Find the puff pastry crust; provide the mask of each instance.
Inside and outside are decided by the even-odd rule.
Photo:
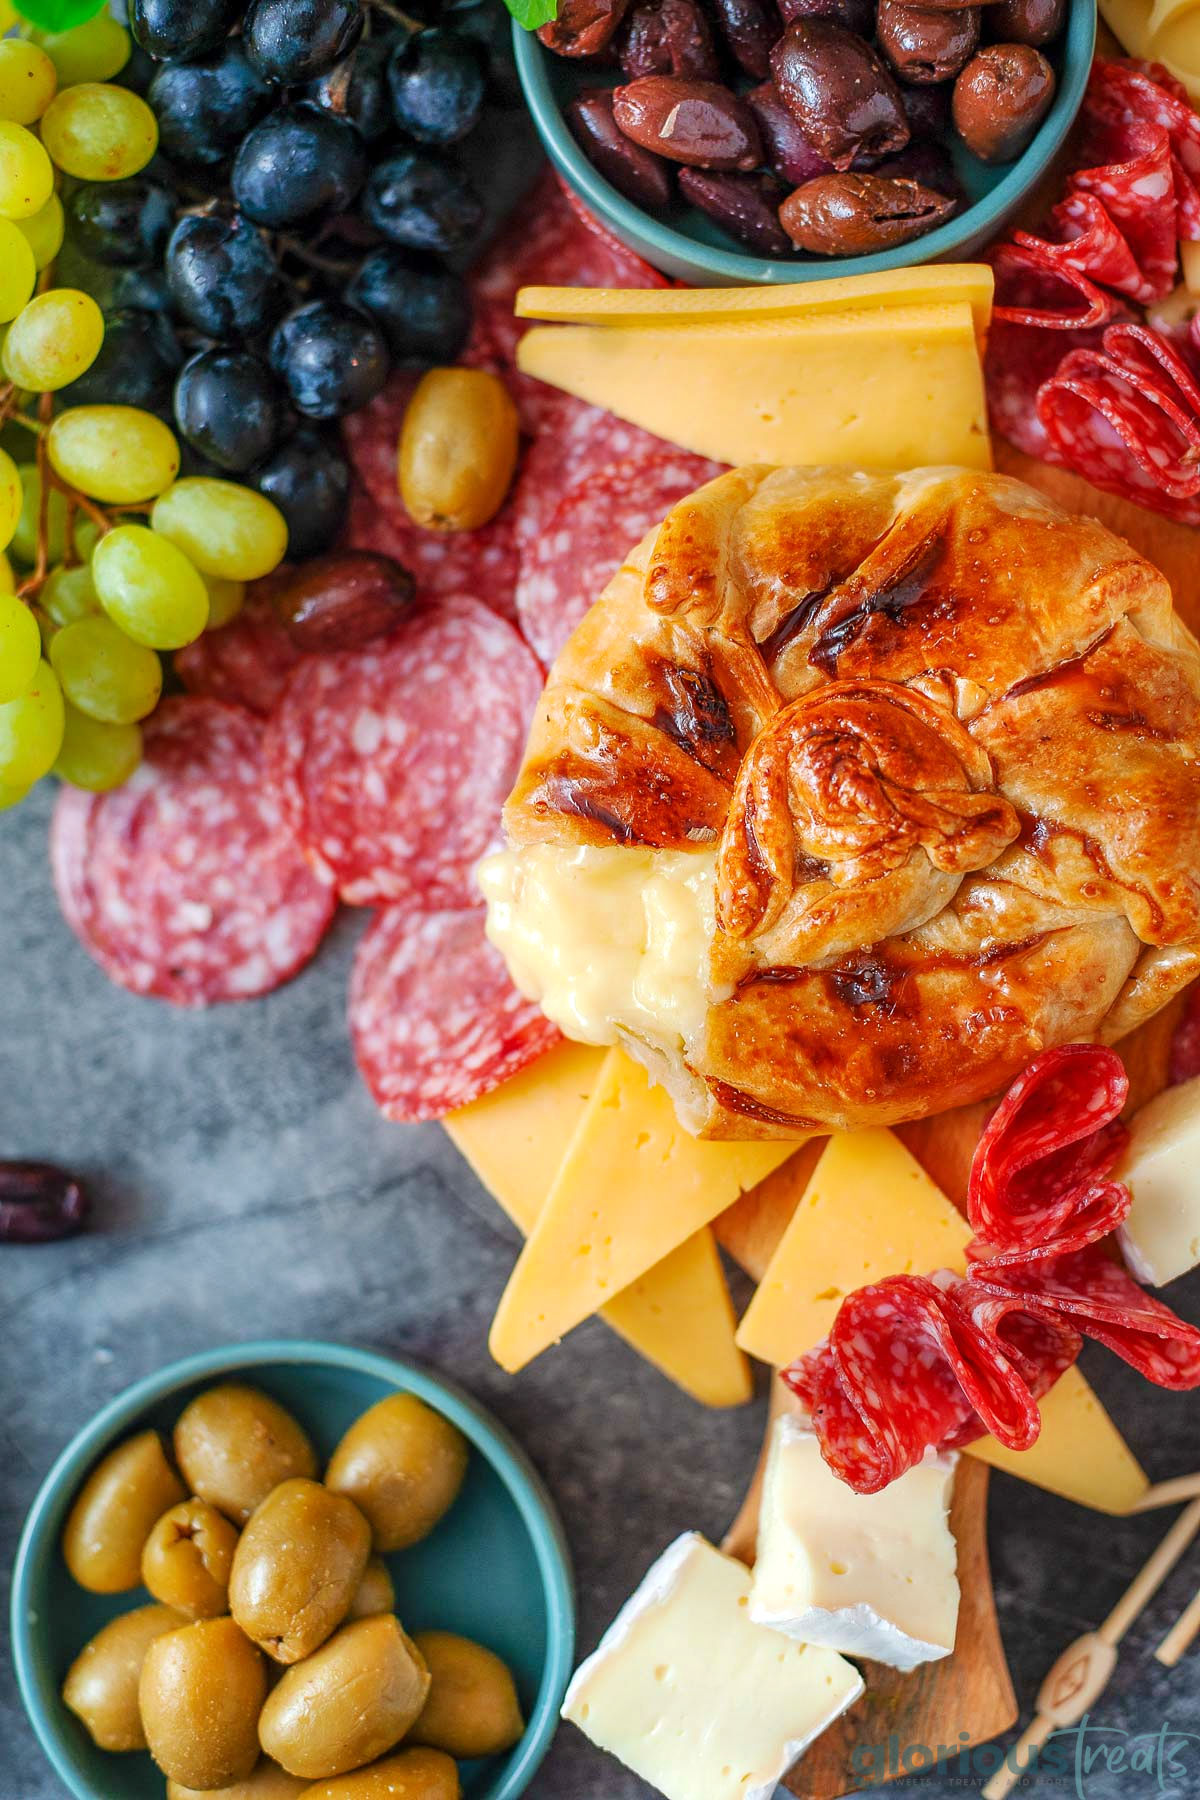
[[[1166,579],[1122,540],[1007,477],[941,468],[902,475],[747,467],[722,476],[684,502],[630,556],[553,665],[505,821],[510,843],[716,851],[715,923],[704,1029],[675,1055],[629,1041],[669,1085],[688,1125],[709,1137],[771,1136],[899,1122],[991,1095],[1046,1045],[1123,1034],[1200,972],[1200,649],[1174,613]]]

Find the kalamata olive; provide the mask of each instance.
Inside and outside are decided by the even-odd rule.
[[[192,1491],[242,1526],[260,1502],[281,1482],[296,1476],[314,1477],[317,1469],[315,1453],[305,1433],[288,1412],[270,1397],[246,1385],[227,1384],[206,1391],[187,1405],[175,1426],[174,1441],[176,1460]]]
[[[358,550],[332,552],[299,565],[272,593],[272,603],[294,643],[305,652],[355,649],[393,629],[411,608],[415,582],[410,572],[383,553]]]
[[[369,1559],[346,1616],[347,1623],[357,1619],[395,1611],[396,1598],[394,1584],[387,1566],[380,1556],[373,1555]]]
[[[953,213],[954,201],[909,179],[888,180],[871,173],[844,173],[819,177],[794,192],[780,208],[780,220],[796,247],[817,254],[838,256],[859,255],[904,244],[936,227]]]
[[[956,173],[949,150],[944,143],[925,140],[910,143],[905,149],[879,163],[872,172],[882,179],[908,179],[944,195],[954,201],[956,207],[962,203],[964,191]]]
[[[239,1535],[231,1522],[206,1502],[193,1497],[168,1510],[159,1518],[143,1546],[141,1566],[143,1584],[156,1599],[188,1618],[217,1617],[228,1610],[229,1576]]]
[[[761,161],[762,147],[753,113],[728,89],[716,84],[652,75],[614,90],[614,118],[621,131],[636,143],[675,162],[708,168],[750,170]]]
[[[403,1750],[368,1767],[305,1789],[305,1800],[460,1800],[461,1790],[457,1766],[451,1757],[437,1750],[422,1747]]]
[[[908,142],[909,130],[898,86],[880,59],[865,41],[838,25],[817,19],[798,21],[789,26],[772,53],[772,70],[778,91],[816,149],[837,170],[846,170],[859,155],[883,156],[900,149]]]
[[[248,1777],[218,1790],[195,1790],[168,1778],[166,1786],[166,1800],[297,1800],[311,1791],[308,1781],[290,1775],[263,1757]]]
[[[785,24],[804,18],[823,18],[838,24],[868,39],[873,35],[875,7],[874,0],[778,0],[778,9]]]
[[[744,97],[758,123],[764,147],[765,159],[773,171],[789,186],[798,186],[820,174],[831,172],[832,165],[816,151],[793,112],[786,106],[773,81],[766,81],[749,91]]]
[[[394,1616],[381,1615],[346,1624],[314,1654],[286,1671],[266,1702],[259,1720],[259,1736],[264,1751],[290,1773],[318,1781],[348,1773],[387,1753],[405,1734],[421,1711],[431,1684],[423,1659]]]
[[[279,1484],[255,1510],[237,1543],[229,1584],[229,1609],[244,1633],[277,1662],[290,1666],[314,1652],[344,1619],[360,1583],[370,1553],[371,1529],[357,1506],[312,1480],[298,1478]]]
[[[200,1620],[156,1639],[147,1650],[139,1682],[139,1705],[149,1750],[163,1773],[184,1785],[202,1790],[226,1787],[249,1776],[258,1761],[257,1721],[267,1694],[268,1683],[265,1659],[229,1617]]]
[[[523,1736],[524,1724],[513,1678],[506,1664],[490,1650],[471,1640],[446,1631],[433,1630],[416,1634],[414,1641],[428,1668],[432,1686],[422,1711],[409,1733],[410,1742],[438,1748],[459,1760],[493,1755],[511,1748]]]
[[[594,56],[605,50],[615,35],[629,4],[629,0],[559,0],[556,18],[537,29],[537,36],[544,45],[558,55],[575,58]]]
[[[602,176],[634,203],[652,211],[664,210],[670,203],[672,195],[671,170],[663,160],[624,135],[617,126],[613,114],[613,97],[610,89],[591,89],[577,95],[564,107],[564,118],[575,139]]]
[[[921,86],[904,86],[901,90],[902,100],[913,140],[942,140],[951,132],[951,87],[947,84]]]
[[[654,73],[719,82],[721,72],[708,21],[696,0],[641,0],[628,17],[621,43],[621,67],[628,82]]]
[[[720,172],[684,168],[679,173],[680,194],[740,243],[761,256],[777,258],[789,255],[792,247],[778,220],[778,208],[787,192],[785,185],[772,175]]]
[[[486,523],[499,511],[514,475],[519,447],[519,424],[515,406],[503,382],[489,371],[456,367],[429,370],[421,379],[404,414],[398,449],[398,480],[400,496],[412,520],[423,528],[444,531],[472,530]]]
[[[138,1704],[138,1683],[146,1653],[156,1638],[181,1627],[181,1616],[163,1605],[143,1606],[113,1619],[82,1649],[69,1670],[61,1690],[64,1703],[82,1722],[93,1740],[100,1749],[112,1752],[143,1751],[147,1746]]]
[[[1066,11],[1066,0],[997,0],[986,8],[985,23],[989,37],[995,41],[1041,46],[1055,39],[1062,29]]]
[[[951,110],[955,126],[968,148],[984,162],[999,163],[1015,160],[1029,144],[1052,103],[1056,85],[1053,68],[1041,52],[1029,45],[991,45],[977,52],[955,80]]]
[[[186,1498],[186,1491],[168,1462],[158,1433],[149,1429],[124,1442],[106,1456],[89,1475],[73,1505],[64,1528],[62,1546],[66,1566],[78,1584],[92,1592],[110,1594],[129,1590],[140,1584],[143,1545],[160,1515]]]
[[[764,0],[710,0],[722,34],[730,52],[738,65],[746,74],[764,80],[770,72],[770,54],[772,46],[779,34],[778,18],[773,16]]]
[[[378,1402],[351,1425],[335,1449],[326,1472],[326,1486],[354,1501],[371,1525],[375,1550],[386,1553],[406,1548],[428,1535],[456,1498],[466,1473],[468,1457],[467,1441],[454,1425],[414,1396],[396,1393]]]
[[[951,12],[929,11],[894,0],[878,0],[877,36],[880,49],[903,82],[918,85],[929,85],[949,80],[962,68],[978,46],[980,34],[980,14],[978,9],[962,9]]]
[[[80,1180],[54,1164],[28,1160],[0,1161],[0,1243],[36,1244],[57,1241],[78,1233],[85,1224],[90,1208],[88,1192]]]

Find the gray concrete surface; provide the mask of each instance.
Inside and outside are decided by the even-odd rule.
[[[517,1239],[437,1128],[398,1128],[378,1118],[353,1068],[345,1025],[344,988],[360,918],[346,913],[312,970],[266,1001],[189,1015],[113,988],[60,923],[45,858],[49,787],[17,813],[0,816],[0,1156],[45,1156],[87,1172],[95,1184],[98,1214],[91,1234],[58,1247],[0,1250],[0,1585],[5,1590],[19,1526],[44,1471],[71,1433],[125,1384],[179,1355],[221,1342],[279,1333],[340,1339],[424,1358],[474,1390],[523,1439],[556,1494],[577,1560],[582,1648],[588,1650],[658,1548],[683,1527],[719,1534],[734,1510],[757,1450],[762,1407],[708,1415],[679,1395],[596,1323],[512,1380],[489,1362],[485,1328],[514,1257]],[[1050,1662],[1075,1633],[1097,1624],[1168,1522],[1164,1515],[1115,1523],[998,1476],[990,1500],[993,1565],[1006,1645],[1025,1710]],[[1152,1660],[1151,1648],[1200,1582],[1200,1551],[1192,1552],[1127,1642],[1084,1749],[1123,1742],[1116,1734],[1180,1733],[1181,1775],[1109,1773],[1101,1756],[1076,1778],[1037,1777],[1025,1791],[1040,1800],[1071,1793],[1083,1800],[1180,1800],[1200,1793],[1200,1683],[1196,1656],[1169,1675]],[[1144,1388],[1109,1357],[1093,1357],[1087,1368],[1156,1478],[1200,1465],[1196,1401]],[[565,1727],[532,1790],[538,1800],[634,1800],[646,1790]],[[24,1718],[11,1676],[6,1637],[0,1664],[0,1800],[62,1800]],[[979,1791],[979,1777],[946,1772],[901,1786],[930,1800]]]

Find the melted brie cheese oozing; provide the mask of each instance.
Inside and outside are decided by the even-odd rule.
[[[505,959],[515,983],[571,1039],[610,1045],[627,1033],[672,1052],[688,1045],[701,1031],[709,1001],[708,963],[714,928],[715,852],[685,852],[618,847],[572,848],[543,844],[498,853],[481,862],[477,878],[488,904],[488,936]]]

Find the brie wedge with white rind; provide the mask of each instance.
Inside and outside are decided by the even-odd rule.
[[[752,1622],[749,1615],[750,1572],[712,1547],[696,1533],[681,1536],[663,1553],[570,1684],[561,1714],[670,1800],[766,1800],[793,1762],[864,1690],[860,1674],[840,1657],[822,1649],[798,1645]]]
[[[1140,1281],[1160,1287],[1194,1268],[1200,1260],[1200,1076],[1161,1092],[1137,1113],[1131,1125],[1129,1142],[1114,1175],[1131,1189],[1132,1207],[1119,1231],[1119,1238],[1127,1263]]]
[[[954,1455],[924,1461],[877,1494],[859,1495],[839,1480],[824,1462],[815,1436],[786,1414],[774,1427],[765,1477],[750,1612],[752,1620],[797,1640],[906,1670],[950,1654],[954,1647],[959,1601],[955,1541],[947,1523]]]

